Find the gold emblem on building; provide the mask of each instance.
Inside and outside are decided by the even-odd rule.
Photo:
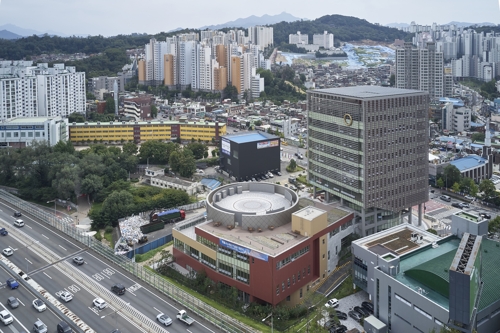
[[[346,113],[343,118],[345,123],[347,126],[351,126],[353,123],[353,119],[351,115],[347,113]]]

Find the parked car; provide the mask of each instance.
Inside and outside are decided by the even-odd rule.
[[[473,201],[471,200],[475,200],[473,199],[475,198],[469,195],[467,195],[466,194],[465,199]]]
[[[345,325],[341,325],[334,327],[330,328],[329,333],[343,333],[347,332],[348,329],[347,328]]]
[[[374,312],[374,307],[372,303],[370,302],[364,301],[366,302],[362,302],[362,307],[366,310],[371,314],[375,313]]]
[[[355,306],[353,310],[357,312],[364,317],[366,317],[370,315],[370,313],[362,307],[358,306]]]
[[[337,322],[334,320],[329,320],[325,322],[324,327],[325,329],[329,329],[333,327],[336,327],[337,326]]]
[[[363,319],[363,316],[358,313],[359,312],[353,311],[349,311],[348,314],[350,317],[357,321],[361,321],[359,320]]]
[[[459,204],[461,203],[452,203],[451,206],[456,208],[460,208],[461,210],[462,206]]]
[[[47,308],[45,304],[42,300],[38,299],[34,299],[32,303],[33,307],[39,312],[42,312],[46,310]]]
[[[8,298],[7,303],[10,307],[12,309],[18,308],[19,307],[19,303],[17,299],[17,298],[11,296],[9,297]]]
[[[329,308],[330,307],[334,308],[339,306],[339,302],[338,300],[334,298],[335,299],[330,299],[325,305],[325,307]]]
[[[337,317],[340,320],[347,320],[347,318],[348,318],[346,313],[336,310],[335,313],[332,313],[328,316],[331,318]]]
[[[461,208],[469,208],[470,207],[468,203],[463,202],[459,204]]]

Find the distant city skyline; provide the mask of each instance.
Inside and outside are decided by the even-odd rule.
[[[162,0],[144,0],[140,2],[129,0],[110,0],[106,1],[92,0],[83,1],[51,0],[38,1],[28,0],[0,0],[0,25],[11,24],[27,29],[32,29],[43,32],[57,32],[67,35],[99,35],[110,36],[119,34],[144,33],[152,34],[182,28],[198,28],[204,26],[219,24],[250,16],[276,15],[284,11],[298,17],[312,20],[325,15],[336,14],[361,18],[373,23],[384,25],[391,23],[409,23],[413,20],[419,24],[445,24],[451,21],[478,23],[485,22],[499,23],[500,12],[498,2],[494,0],[482,0],[480,4],[466,0],[445,0],[436,2],[431,0],[411,1],[383,0],[355,0],[348,2],[335,1],[331,2],[313,0],[306,3],[297,0],[273,1],[255,0],[251,6],[241,6],[237,3],[224,0],[204,1],[196,0],[188,2],[166,2]]]

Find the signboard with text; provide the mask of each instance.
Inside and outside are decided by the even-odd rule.
[[[268,260],[268,255],[261,253],[251,249],[246,248],[219,238],[219,245],[223,246],[231,250],[262,260],[267,262]]]
[[[231,150],[230,141],[224,138],[223,137],[221,143],[222,153],[223,153],[229,156],[230,156]]]
[[[258,142],[257,145],[257,149],[260,149],[274,147],[278,147],[279,145],[279,140],[270,140],[272,141],[268,141]]]

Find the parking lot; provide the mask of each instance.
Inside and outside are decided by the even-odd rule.
[[[346,297],[339,300],[339,306],[334,309],[343,312],[347,314],[354,309],[355,306],[361,306],[362,302],[369,301],[368,293],[361,291]],[[348,330],[356,328],[362,332],[364,330],[362,326],[359,322],[348,316],[347,320],[340,320],[341,325],[346,326]],[[323,311],[324,318],[318,322],[320,325],[324,325],[329,319],[328,315],[328,311]]]

